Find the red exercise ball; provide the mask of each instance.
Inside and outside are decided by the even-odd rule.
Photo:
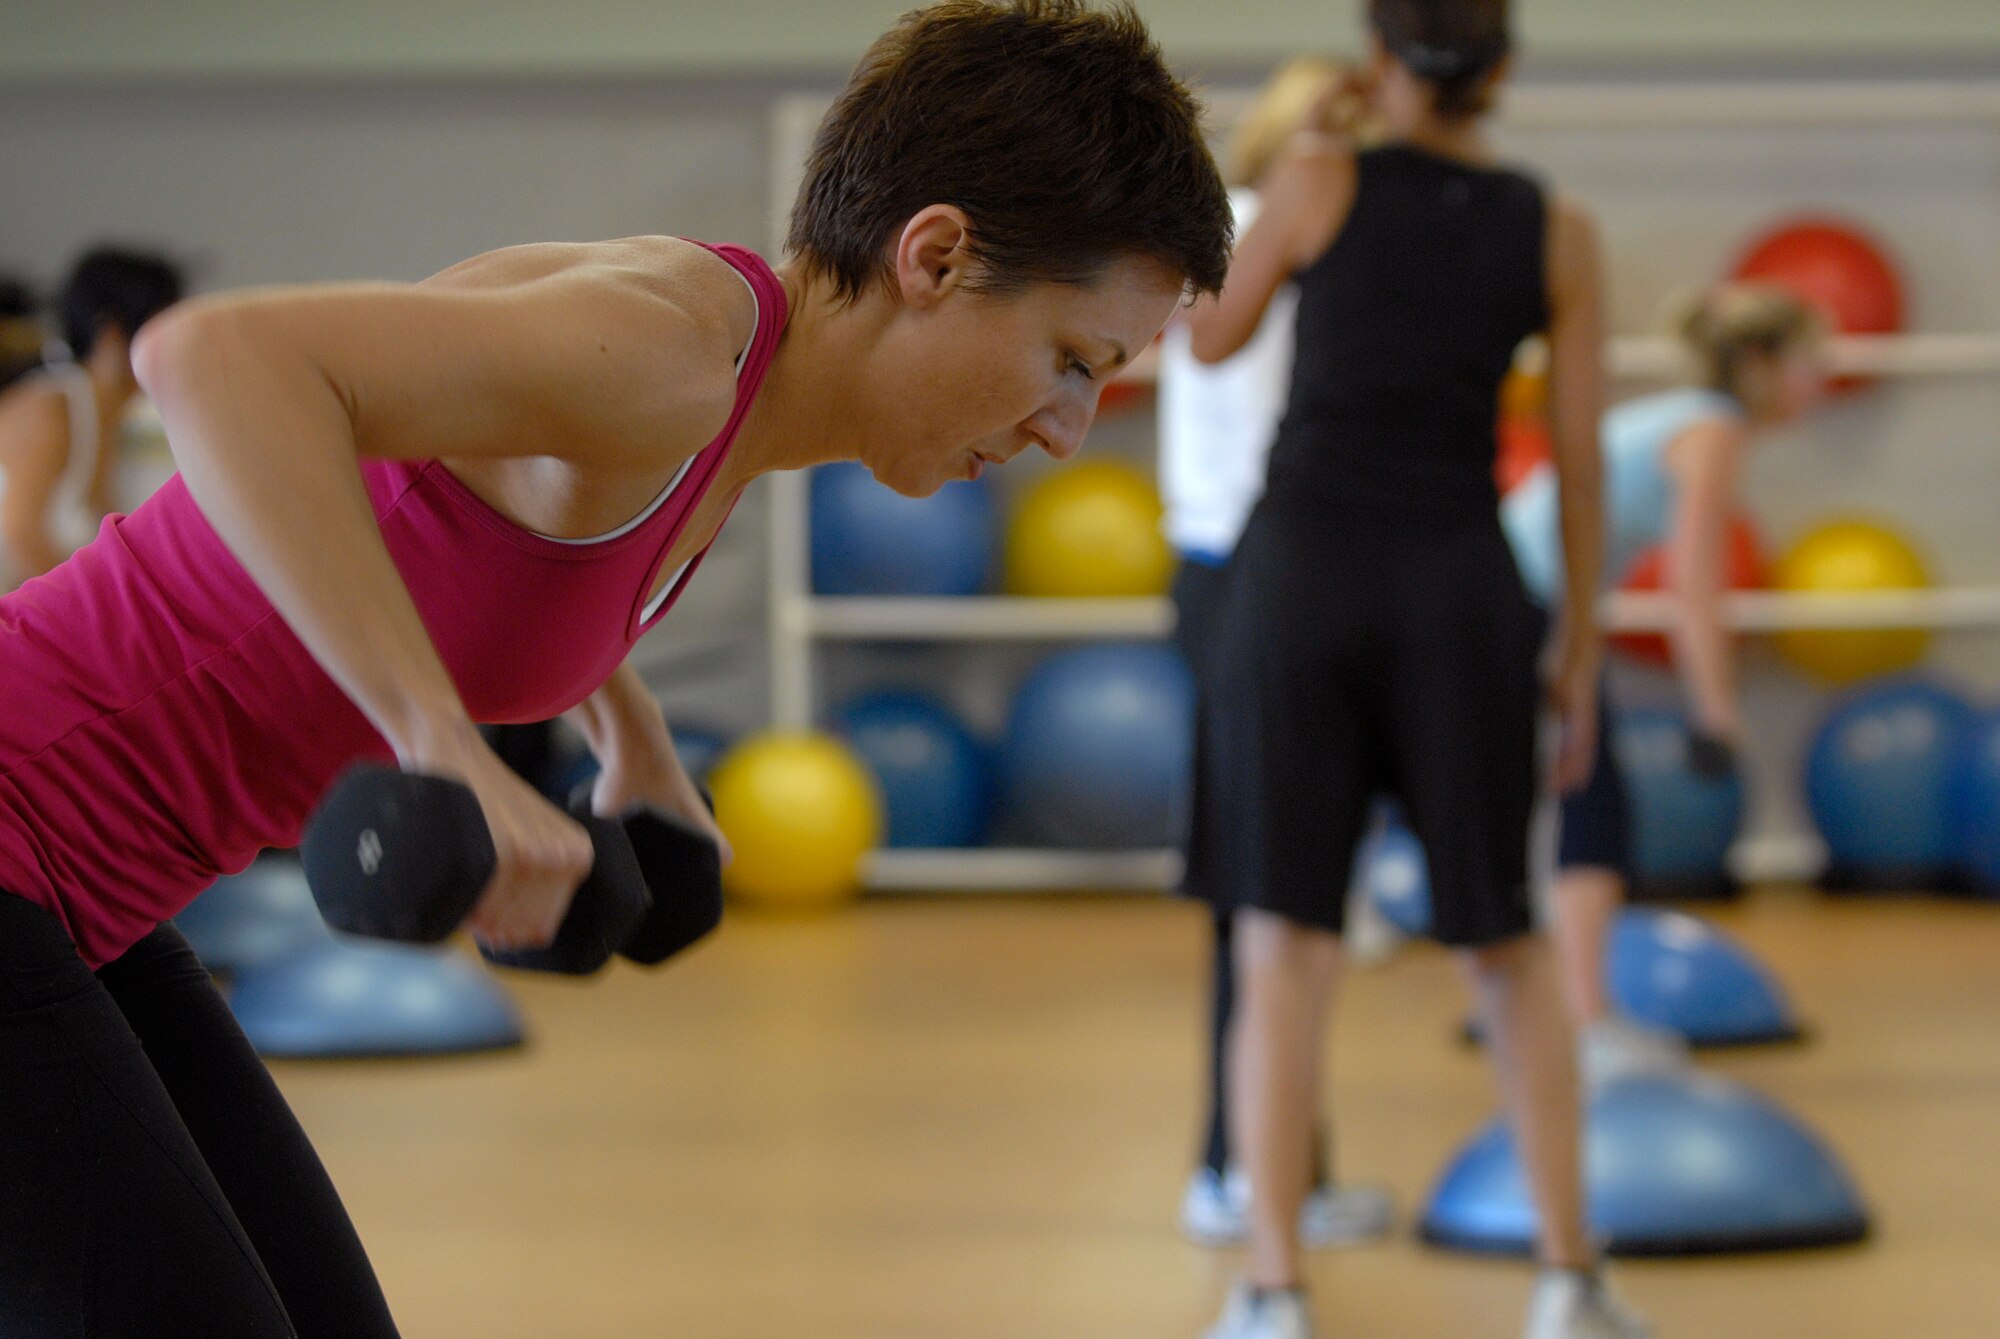
[[[1758,589],[1768,584],[1768,567],[1761,542],[1748,517],[1739,514],[1731,519],[1727,539],[1725,582],[1730,590]],[[1666,587],[1666,545],[1656,545],[1638,554],[1620,582],[1619,590],[1634,593],[1658,592]],[[1664,668],[1672,667],[1673,659],[1669,640],[1664,634],[1650,633],[1615,633],[1610,639],[1611,646],[1633,659]]]
[[[1107,418],[1121,414],[1146,401],[1153,393],[1153,386],[1131,378],[1117,378],[1105,384],[1100,394],[1097,416]]]
[[[1902,281],[1884,246],[1861,226],[1832,217],[1802,217],[1780,224],[1752,243],[1734,267],[1735,278],[1771,283],[1786,288],[1822,311],[1834,333],[1851,335],[1875,335],[1899,332],[1904,326],[1905,304]],[[1834,389],[1851,390],[1865,383],[1863,379],[1848,377],[1835,380]]]

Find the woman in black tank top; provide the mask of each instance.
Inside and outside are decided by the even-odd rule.
[[[1230,1125],[1252,1188],[1248,1274],[1209,1339],[1301,1339],[1311,1331],[1299,1284],[1299,1210],[1312,1176],[1311,1133],[1326,1012],[1338,973],[1347,875],[1374,796],[1392,795],[1424,844],[1430,867],[1434,937],[1458,949],[1474,986],[1542,1226],[1543,1277],[1529,1315],[1530,1339],[1623,1338],[1647,1333],[1605,1290],[1582,1216],[1575,1047],[1550,952],[1531,927],[1526,838],[1538,788],[1537,718],[1546,696],[1563,722],[1555,778],[1570,787],[1589,775],[1600,640],[1591,605],[1601,554],[1597,422],[1602,394],[1601,286],[1594,225],[1583,209],[1490,160],[1478,125],[1507,66],[1506,0],[1373,0],[1375,107],[1391,138],[1364,153],[1340,139],[1308,134],[1273,173],[1220,299],[1190,313],[1195,356],[1217,362],[1245,343],[1282,283],[1299,289],[1292,397],[1270,459],[1268,489],[1235,554],[1211,662],[1216,691],[1202,734],[1203,785],[1217,809],[1190,851],[1191,884],[1236,916],[1237,1009],[1230,1041]],[[1544,624],[1526,597],[1498,523],[1493,473],[1498,390],[1520,341],[1537,333],[1548,338],[1569,592],[1546,690],[1539,673]]]

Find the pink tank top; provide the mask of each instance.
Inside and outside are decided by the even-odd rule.
[[[261,849],[295,845],[305,821],[336,775],[352,761],[392,757],[386,743],[310,655],[208,524],[178,476],[130,516],[108,518],[96,539],[53,572],[0,599],[0,889],[44,906],[61,920],[91,967],[114,959],[225,873],[243,869]],[[739,372],[735,410],[720,435],[691,461],[668,495],[637,522],[597,541],[573,543],[532,534],[500,515],[436,461],[365,460],[361,467],[383,537],[472,718],[485,723],[529,722],[562,714],[598,688],[671,604],[701,559],[689,564],[658,609],[646,607],[670,548],[713,481],[770,364],[786,321],[784,290],[768,265],[747,249],[714,246],[756,293],[757,330]]]

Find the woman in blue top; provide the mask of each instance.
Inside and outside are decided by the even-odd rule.
[[[1814,312],[1782,289],[1733,283],[1703,294],[1677,323],[1694,375],[1692,384],[1622,404],[1603,420],[1605,573],[1615,578],[1644,548],[1667,544],[1669,587],[1680,599],[1671,643],[1690,704],[1690,758],[1698,771],[1719,775],[1732,770],[1741,727],[1730,638],[1723,611],[1728,526],[1744,452],[1759,432],[1798,419],[1814,401],[1822,384],[1821,325]],[[1589,1083],[1682,1060],[1678,1040],[1612,1017],[1603,987],[1605,935],[1622,899],[1631,856],[1624,790],[1600,729],[1597,761],[1589,784],[1563,797],[1554,920],[1567,994],[1580,1026],[1582,1072]],[[1555,470],[1543,465],[1521,482],[1502,504],[1502,521],[1529,592],[1544,605],[1559,604],[1564,579]]]

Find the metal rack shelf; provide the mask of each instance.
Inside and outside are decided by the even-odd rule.
[[[791,615],[806,634],[829,640],[984,640],[1148,639],[1168,636],[1175,623],[1171,604],[1163,599],[1043,599],[996,596],[945,598],[817,597],[793,602]]]
[[[1084,851],[1019,848],[907,849],[878,850],[868,858],[862,878],[869,891],[907,893],[987,893],[997,891],[1163,891],[1179,883],[1182,857],[1174,850]]]
[[[1952,588],[1836,594],[1753,591],[1727,595],[1725,605],[1729,627],[1745,632],[1890,628],[1971,629],[2000,627],[2000,586],[1968,586]],[[1614,631],[1662,631],[1673,626],[1677,602],[1671,595],[1614,593],[1606,596],[1601,606],[1606,626]]]
[[[1888,378],[1933,378],[2000,376],[2000,334],[1974,332],[1835,337],[1827,343],[1832,369],[1840,373]],[[1607,368],[1614,377],[1632,380],[1667,379],[1680,374],[1682,354],[1674,341],[1665,337],[1634,336],[1613,338],[1607,352]],[[1134,365],[1118,379],[1130,385],[1149,386],[1157,381],[1157,361],[1149,359]]]
[[[777,475],[767,482],[773,517],[768,616],[773,717],[781,725],[806,726],[814,719],[816,661],[827,645],[869,642],[993,643],[1162,637],[1171,632],[1174,612],[1166,600],[893,599],[816,597],[810,592],[807,482],[801,475]],[[1857,128],[2000,124],[2000,80],[1826,80],[1704,80],[1642,84],[1570,83],[1512,89],[1498,119],[1503,133],[1791,128],[1813,135],[1845,135]],[[1080,852],[997,848],[966,850],[883,850],[871,856],[864,879],[871,890],[887,893],[1164,889],[1178,881],[1180,861],[1169,851]],[[1957,629],[2000,628],[2000,585],[1851,595],[1805,595],[1760,590],[1727,597],[1730,626],[1745,632],[1898,627]],[[1833,339],[1829,354],[1837,372],[1888,379],[2000,378],[2000,333],[1922,333]],[[781,99],[772,110],[773,234],[782,239],[799,168],[828,99],[804,94]],[[1679,352],[1671,339],[1621,336],[1610,342],[1606,361],[1613,376],[1632,383],[1667,378],[1679,371]],[[1608,627],[1619,632],[1671,629],[1677,613],[1671,595],[1613,593],[1601,606]],[[1744,872],[1795,877],[1811,868],[1815,853],[1781,834],[1746,843],[1737,853]],[[1229,89],[1209,98],[1216,123],[1225,126],[1250,103],[1248,91]],[[1153,380],[1149,357],[1127,379],[1138,385]]]
[[[786,624],[793,633],[826,640],[870,641],[1103,640],[1160,638],[1172,633],[1175,613],[1165,598],[1103,599],[1046,599],[976,596],[948,598],[838,597],[794,598],[786,604]],[[1751,591],[1727,595],[1724,606],[1729,627],[1741,632],[1891,628],[1971,629],[2000,627],[2000,585],[1840,594]],[[1676,600],[1668,594],[1613,592],[1604,597],[1600,611],[1608,630],[1621,632],[1666,631],[1675,624]]]

